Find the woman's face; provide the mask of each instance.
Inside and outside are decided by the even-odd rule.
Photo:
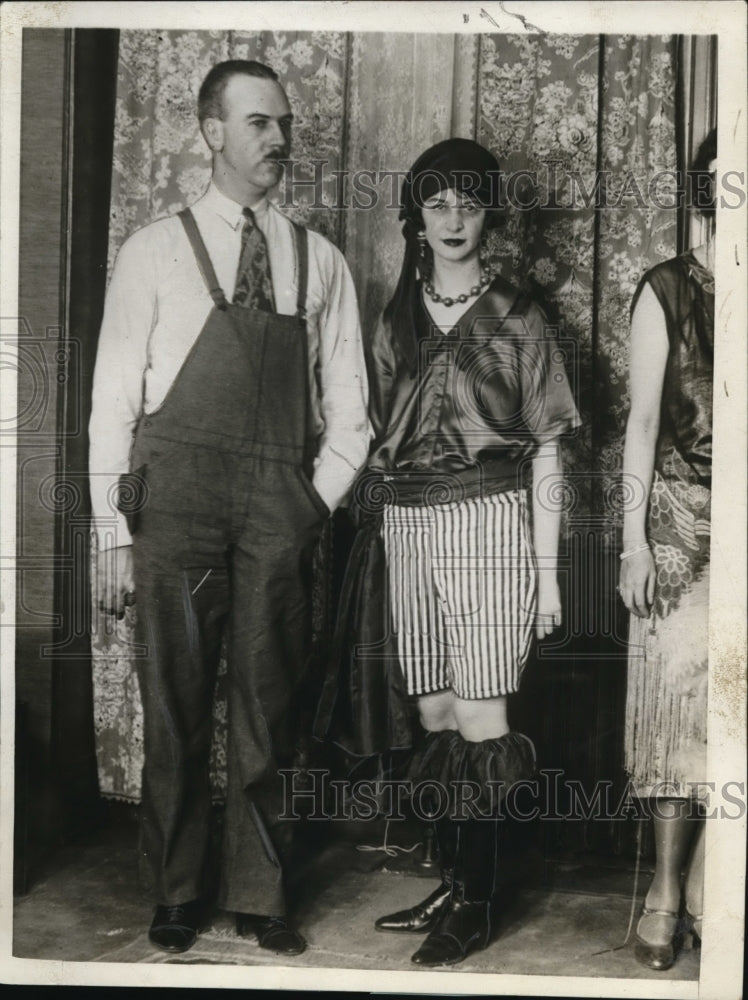
[[[479,207],[467,196],[452,189],[444,189],[424,202],[422,214],[426,239],[435,256],[446,263],[454,263],[463,261],[477,255],[486,214],[485,210]]]

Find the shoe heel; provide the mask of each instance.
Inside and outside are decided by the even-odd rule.
[[[684,950],[695,950],[701,948],[701,938],[695,931],[691,930],[685,933],[683,943]]]
[[[684,938],[684,947],[690,950],[694,950],[701,947],[701,937],[700,930],[695,929],[697,924],[701,925],[703,917],[701,915],[695,916],[686,910],[684,922],[685,925],[683,934]]]

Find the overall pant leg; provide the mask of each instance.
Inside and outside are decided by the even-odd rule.
[[[142,879],[156,902],[167,906],[196,899],[206,894],[204,872],[211,825],[211,791],[209,777],[213,697],[223,626],[228,610],[228,572],[220,530],[210,529],[198,544],[188,517],[145,511],[133,541],[138,614],[137,636],[145,654],[137,659],[144,720],[144,761],[142,787],[140,865]]]
[[[298,734],[298,695],[307,671],[311,633],[310,575],[311,551],[322,523],[322,510],[313,503],[297,468],[289,464],[255,457],[245,464],[248,502],[244,527],[231,552],[232,604],[228,682],[229,701],[228,784],[220,905],[229,911],[285,916],[284,869],[288,866],[296,820],[282,820],[284,782],[277,768],[291,766]]]

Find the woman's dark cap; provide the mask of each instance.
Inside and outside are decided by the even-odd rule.
[[[475,141],[461,138],[451,138],[438,143],[421,154],[408,172],[404,180],[401,193],[401,206],[399,218],[422,224],[421,209],[426,201],[443,190],[452,189],[469,197],[489,212],[485,225],[490,227],[499,221],[496,211],[502,207],[499,163],[493,154]]]

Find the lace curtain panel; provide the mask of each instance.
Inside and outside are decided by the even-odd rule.
[[[394,203],[399,186],[396,178],[424,148],[451,135],[475,138],[494,152],[513,185],[506,226],[491,234],[491,264],[510,281],[533,292],[544,305],[557,335],[585,425],[567,448],[566,531],[575,517],[592,517],[607,544],[612,544],[618,522],[616,472],[620,470],[626,385],[629,308],[635,285],[645,269],[677,253],[676,212],[655,207],[646,193],[653,174],[682,167],[676,152],[676,38],[668,36],[440,35],[260,32],[122,31],[120,45],[110,225],[109,268],[125,238],[137,228],[190,204],[206,189],[211,164],[195,116],[196,94],[212,64],[225,58],[252,58],[270,64],[282,78],[295,118],[292,155],[296,163],[292,191],[287,178],[277,195],[287,215],[323,233],[344,252],[356,282],[365,337],[397,281],[403,243]],[[138,802],[142,759],[142,718],[133,661],[133,621],[131,616],[108,631],[94,610],[93,669],[97,751],[101,794]],[[219,684],[214,710],[213,780],[217,797],[223,789],[226,704]],[[317,636],[322,635],[328,610],[328,538],[318,553],[314,611]],[[596,208],[595,182],[604,173],[609,206]]]

